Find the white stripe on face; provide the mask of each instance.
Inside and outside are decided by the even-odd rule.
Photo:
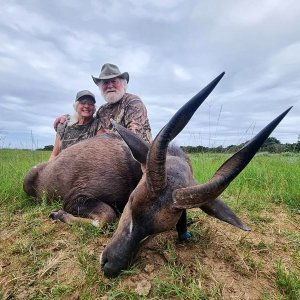
[[[133,227],[133,223],[132,218],[130,222],[129,232],[132,233]]]

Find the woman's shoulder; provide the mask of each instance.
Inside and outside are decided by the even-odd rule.
[[[101,125],[102,123],[100,118],[94,118],[90,124],[90,128],[95,129],[97,131],[102,127]]]

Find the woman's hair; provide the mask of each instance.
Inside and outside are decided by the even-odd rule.
[[[75,101],[74,105],[73,103],[74,112],[71,116],[69,122],[68,121],[68,126],[71,126],[79,121],[79,114],[77,113],[77,109],[79,102],[80,101]]]

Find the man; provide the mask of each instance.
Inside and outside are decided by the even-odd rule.
[[[132,131],[138,135],[148,143],[152,142],[151,130],[147,114],[146,108],[141,99],[137,96],[126,92],[129,79],[129,75],[127,72],[121,73],[118,67],[113,64],[107,63],[102,66],[99,77],[92,76],[92,79],[99,88],[102,95],[107,103],[101,106],[97,111],[96,118],[99,118],[102,124],[103,132],[108,131],[115,130],[111,124],[110,119],[114,119],[118,123]],[[58,123],[63,121],[63,118],[58,118],[55,122],[56,127]]]

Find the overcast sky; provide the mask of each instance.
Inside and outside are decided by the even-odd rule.
[[[244,0],[240,1],[228,0],[118,0],[43,0],[0,0],[0,107],[1,111],[0,126],[0,147],[35,148],[53,144],[55,135],[52,125],[55,117],[65,113],[72,113],[72,106],[77,91],[87,89],[95,93],[98,106],[104,103],[97,86],[92,82],[91,75],[98,76],[102,65],[107,62],[117,64],[122,72],[130,73],[128,92],[139,95],[146,105],[154,136],[183,104],[223,71],[227,72],[220,83],[197,112],[182,133],[176,139],[177,144],[212,146],[238,144],[248,140],[274,118],[290,106],[294,106],[272,135],[284,143],[297,143],[300,133],[300,0]]]

